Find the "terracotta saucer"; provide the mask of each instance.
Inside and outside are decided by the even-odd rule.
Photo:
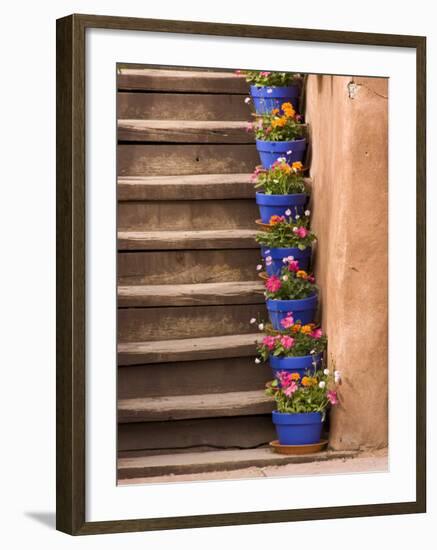
[[[269,224],[263,223],[261,219],[256,219],[258,220],[255,220],[256,225],[263,231],[271,231],[274,226],[273,226]]]
[[[268,279],[268,276],[266,272],[259,272],[258,275],[261,279],[266,280]]]
[[[329,440],[323,439],[317,443],[313,444],[301,445],[281,445],[278,440],[271,441],[269,444],[273,451],[279,454],[294,455],[298,455],[311,454],[316,453],[322,451],[326,446]]]

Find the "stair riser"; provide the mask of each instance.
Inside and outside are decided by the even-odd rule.
[[[259,249],[251,249],[233,250],[198,250],[149,252],[119,252],[117,257],[118,261],[118,281],[119,285],[132,284],[183,284],[210,283],[249,280],[258,280],[256,266],[260,260],[260,254]]]
[[[242,200],[164,201],[144,202],[146,201],[122,202],[118,204],[118,224],[119,230],[130,230],[143,231],[152,230],[175,230],[250,229],[254,228],[254,220],[259,214],[254,200]]]
[[[253,448],[265,444],[276,438],[270,414],[239,417],[216,418],[185,420],[161,422],[153,422],[122,424],[118,424],[118,451],[149,450],[165,454],[174,449],[186,450],[191,453],[195,447],[207,447],[219,449],[232,448]]]
[[[237,94],[247,94],[249,89],[247,84],[243,78],[239,78],[231,71],[226,75],[216,75],[215,77],[197,73],[193,75],[193,71],[179,71],[179,74],[174,74],[169,78],[168,74],[156,72],[143,72],[139,74],[126,74],[122,69],[122,73],[117,76],[117,85],[118,89],[128,91],[132,90],[153,91],[178,92],[212,93]]]
[[[267,364],[255,365],[253,357],[220,359],[201,361],[194,361],[118,367],[118,394],[121,399],[126,398],[145,397],[171,395],[184,395],[256,390],[263,387],[265,382],[272,379],[272,373]]]
[[[206,144],[192,145],[139,145],[123,144],[118,146],[118,176],[125,176],[181,175],[196,174],[227,173],[250,173],[259,162],[259,158],[255,145],[210,145]]]
[[[117,96],[117,116],[121,119],[205,120],[230,120],[234,121],[247,120],[249,113],[248,107],[244,102],[246,95],[209,94],[147,93],[139,93],[119,92]]]
[[[171,339],[204,337],[237,334],[243,334],[254,332],[253,325],[248,324],[252,317],[265,319],[267,315],[264,303],[252,305],[240,305],[185,307],[135,308],[119,309],[118,314],[118,337],[120,342],[154,341]]]

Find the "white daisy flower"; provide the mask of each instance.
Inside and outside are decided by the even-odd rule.
[[[288,150],[290,151],[287,151],[287,155],[291,155],[293,151],[292,150]]]
[[[326,375],[329,375],[329,369],[325,368],[327,369],[324,369],[323,373]]]
[[[249,103],[251,102],[251,98],[250,97],[246,97],[244,101],[247,105]]]
[[[265,254],[270,254],[271,251],[269,250],[265,250]]]
[[[315,354],[315,350],[311,350],[310,353],[311,354]]]
[[[339,381],[340,383],[341,378],[341,374],[337,369],[334,373],[334,378],[336,385]]]
[[[287,216],[291,216],[291,211],[292,210],[288,209],[285,211],[285,215]]]
[[[296,215],[295,218],[296,220],[300,219],[300,215]]]
[[[263,267],[262,264],[258,264],[256,267],[257,272],[258,271],[262,270]]]
[[[323,389],[326,385],[325,381],[320,381],[318,387],[319,385],[319,388]]]
[[[310,212],[311,214],[310,210],[306,210],[304,214],[306,215],[304,216],[310,216]]]
[[[261,362],[262,361],[258,358],[256,358],[255,361],[256,364],[260,364]]]
[[[285,256],[282,260],[283,263],[286,264],[288,263],[288,258],[286,257]]]
[[[261,322],[258,326],[259,330],[262,331],[264,330],[264,324],[262,323]]]
[[[288,279],[288,275],[285,275],[281,278],[285,281],[289,280]]]
[[[294,256],[288,256],[288,259],[287,257],[288,262],[290,262],[294,260]]]
[[[252,324],[256,323],[256,318],[251,318],[250,320],[250,324]]]
[[[298,230],[298,228],[297,227],[293,227],[293,231],[295,234]]]

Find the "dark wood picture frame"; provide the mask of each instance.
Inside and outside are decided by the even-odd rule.
[[[426,110],[426,37],[271,27],[86,15],[69,15],[57,21],[57,234],[57,462],[57,530],[73,535],[109,533],[310,520],[417,513],[426,512],[426,343],[425,339],[426,317]],[[411,48],[416,50],[417,116],[417,180],[417,321],[416,500],[409,502],[287,510],[93,522],[87,522],[85,512],[85,428],[86,422],[85,387],[85,32],[87,28],[97,28],[288,40]]]

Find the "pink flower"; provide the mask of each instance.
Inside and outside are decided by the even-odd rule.
[[[313,275],[309,275],[307,279],[309,282],[314,283],[315,281],[315,277]]]
[[[283,328],[290,328],[294,323],[294,319],[293,317],[289,312],[286,317],[281,320],[280,323]]]
[[[246,126],[246,131],[249,132],[253,130],[253,124],[254,123],[248,122]]]
[[[271,292],[277,292],[281,287],[281,283],[280,279],[276,276],[272,275],[268,279],[265,285],[267,289]]]
[[[282,371],[278,373],[277,372],[277,377],[281,385],[281,387],[286,387],[292,382],[291,375],[291,374],[286,371]]]
[[[338,402],[337,392],[333,390],[329,390],[326,395],[328,400],[331,404],[331,405],[335,405],[338,404],[339,400]]]
[[[266,71],[262,71],[264,72],[260,72],[260,76],[265,77],[269,76],[270,74],[270,72]]]
[[[287,397],[289,397],[298,389],[298,385],[293,381],[291,381],[291,383],[285,388],[284,393]]]
[[[283,336],[282,336],[280,341],[282,345],[285,349],[290,349],[294,344],[294,339],[289,336],[285,335]]]
[[[309,231],[304,227],[299,227],[295,233],[301,238],[305,238],[308,235]]]
[[[322,329],[318,328],[314,330],[310,333],[310,336],[316,339],[320,339],[323,333],[322,334]]]
[[[288,265],[288,268],[290,272],[295,272],[299,271],[299,264],[297,260],[292,260],[294,261],[290,261]]]
[[[275,338],[272,336],[265,336],[262,341],[263,345],[264,345],[270,349],[268,350],[272,350],[274,348],[275,344]]]

